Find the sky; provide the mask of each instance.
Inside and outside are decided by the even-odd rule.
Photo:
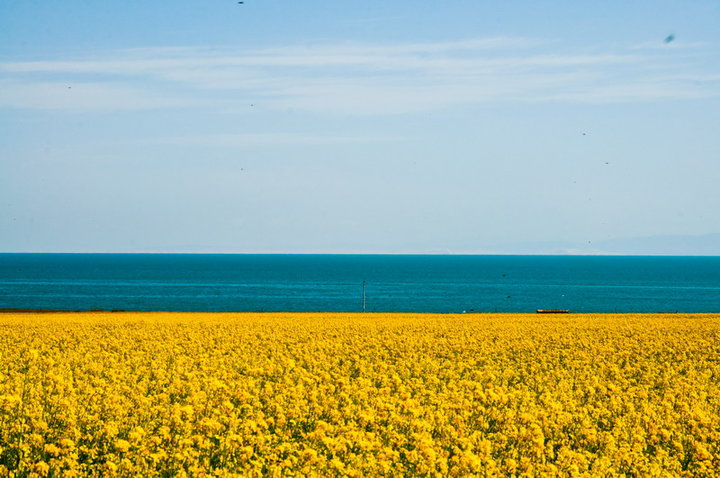
[[[720,4],[717,0],[653,1],[365,1],[361,2],[178,0],[173,2],[64,0],[0,0],[0,252],[434,253],[607,253],[601,246],[631,241],[633,254],[664,252],[656,243],[675,237],[673,253],[691,254],[720,248]]]

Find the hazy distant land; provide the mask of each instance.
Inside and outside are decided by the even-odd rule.
[[[487,253],[510,254],[558,254],[623,255],[653,255],[708,256],[720,255],[720,233],[699,235],[665,235],[609,239],[582,243],[569,241],[542,241],[510,243],[492,246],[487,249]]]

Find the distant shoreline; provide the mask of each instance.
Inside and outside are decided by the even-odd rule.
[[[151,311],[140,311],[116,309],[84,309],[74,310],[19,308],[0,308],[0,315],[19,314],[23,315],[46,314],[112,314],[145,315],[163,314],[180,315],[194,314],[199,315],[260,315],[269,316],[273,315],[284,316],[342,316],[358,315],[371,316],[383,315],[388,316],[446,316],[509,315],[516,316],[520,315],[544,317],[591,316],[615,316],[620,315],[651,316],[660,315],[669,316],[673,315],[694,316],[719,316],[720,312],[684,312],[680,311],[662,312],[588,312],[538,313],[537,311],[511,312],[478,311],[466,312],[367,312],[350,311],[346,312],[328,311],[230,311],[194,311],[190,310],[180,311],[155,310]]]
[[[450,252],[283,252],[273,251],[251,252],[196,251],[188,250],[186,251],[1,251],[0,255],[49,255],[60,256],[64,255],[89,256],[145,256],[149,255],[170,256],[324,256],[435,256],[442,257],[446,256],[467,257],[477,256],[500,257],[510,256],[571,257],[676,257],[684,258],[688,257],[707,258],[720,257],[720,252],[638,252],[548,251],[541,252],[525,251],[504,252],[500,251],[482,251],[470,252],[466,251]]]
[[[144,313],[140,311],[134,311],[119,309],[87,309],[73,310],[51,309],[20,308],[19,308],[0,308],[0,314],[5,313],[7,314],[12,313]]]

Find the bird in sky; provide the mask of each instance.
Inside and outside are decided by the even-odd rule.
[[[665,44],[672,42],[675,38],[674,34],[670,34],[665,38],[664,43],[667,43]]]

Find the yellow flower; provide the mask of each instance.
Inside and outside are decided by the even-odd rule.
[[[117,441],[116,439],[114,446],[117,451],[122,453],[127,452],[130,448],[130,443],[127,441],[123,439],[118,439]]]
[[[70,449],[75,447],[75,444],[73,440],[66,438],[61,440],[60,441],[59,443],[62,448]]]
[[[32,471],[40,475],[41,476],[46,476],[50,470],[50,466],[44,461],[40,461],[32,465]]]
[[[137,441],[141,439],[145,434],[145,430],[141,427],[138,426],[133,429],[128,435],[129,440],[133,441]]]
[[[715,459],[720,441],[720,385],[717,380],[720,315],[573,315],[562,317],[507,314],[474,315],[392,314],[118,314],[0,314],[0,418],[5,417],[0,439],[0,476],[11,476],[19,456],[21,473],[37,476],[155,476],[159,469],[173,470],[176,476],[397,476],[656,476],[720,476],[720,463]]]
[[[48,444],[44,445],[44,451],[52,456],[58,456],[63,452],[60,448],[53,444]]]

